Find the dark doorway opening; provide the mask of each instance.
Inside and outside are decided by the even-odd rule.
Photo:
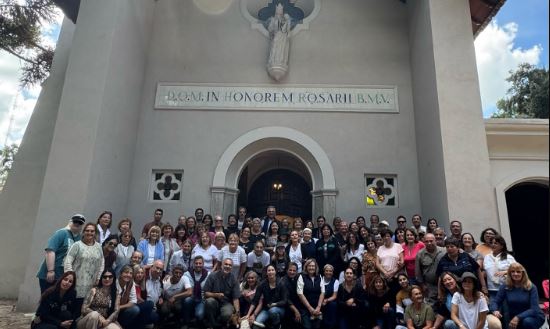
[[[515,259],[525,267],[532,282],[536,284],[541,296],[541,283],[543,279],[548,278],[549,272],[550,245],[549,234],[549,189],[547,185],[532,183],[521,183],[510,188],[506,193],[506,199],[511,236],[513,244],[513,252]]]
[[[312,198],[310,193],[311,188],[305,179],[297,173],[287,169],[273,169],[264,173],[255,180],[247,191],[243,191],[244,184],[239,183],[239,190],[241,191],[239,197],[239,204],[246,204],[250,216],[255,217],[260,217],[265,216],[267,205],[273,205],[276,207],[278,215],[285,215],[291,217],[301,217],[304,219],[310,219],[312,212]],[[245,175],[241,175],[242,180]]]

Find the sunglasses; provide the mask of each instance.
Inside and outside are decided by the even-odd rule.
[[[405,221],[399,221],[397,222],[401,224],[406,223]]]
[[[113,279],[114,276],[112,275],[104,275],[103,274],[102,279]]]

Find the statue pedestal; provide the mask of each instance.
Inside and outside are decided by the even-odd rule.
[[[269,76],[273,78],[274,80],[279,81],[287,74],[288,70],[288,65],[280,64],[277,65],[269,65],[268,64],[267,69]]]

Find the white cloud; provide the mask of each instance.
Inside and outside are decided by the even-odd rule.
[[[39,94],[42,86],[38,85],[22,90],[20,86],[19,78],[20,80],[22,63],[14,56],[4,51],[0,51],[0,147],[2,147],[7,139],[7,144],[20,143],[33,111]],[[44,23],[42,27],[42,35],[44,44],[55,47],[59,33],[60,26],[64,16],[60,10],[57,10],[58,14],[52,23]]]
[[[478,71],[480,83],[480,89],[483,109],[485,117],[489,117],[496,108],[496,104],[497,100],[505,97],[510,84],[505,80],[509,75],[509,71],[517,68],[518,64],[523,63],[538,65],[542,51],[541,45],[536,45],[528,49],[523,49],[514,45],[519,26],[515,23],[509,23],[503,26],[499,26],[497,22],[493,20],[475,40],[475,45]]]

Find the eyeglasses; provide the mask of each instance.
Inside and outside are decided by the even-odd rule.
[[[102,279],[113,279],[114,276],[112,275],[104,275],[103,274]]]

